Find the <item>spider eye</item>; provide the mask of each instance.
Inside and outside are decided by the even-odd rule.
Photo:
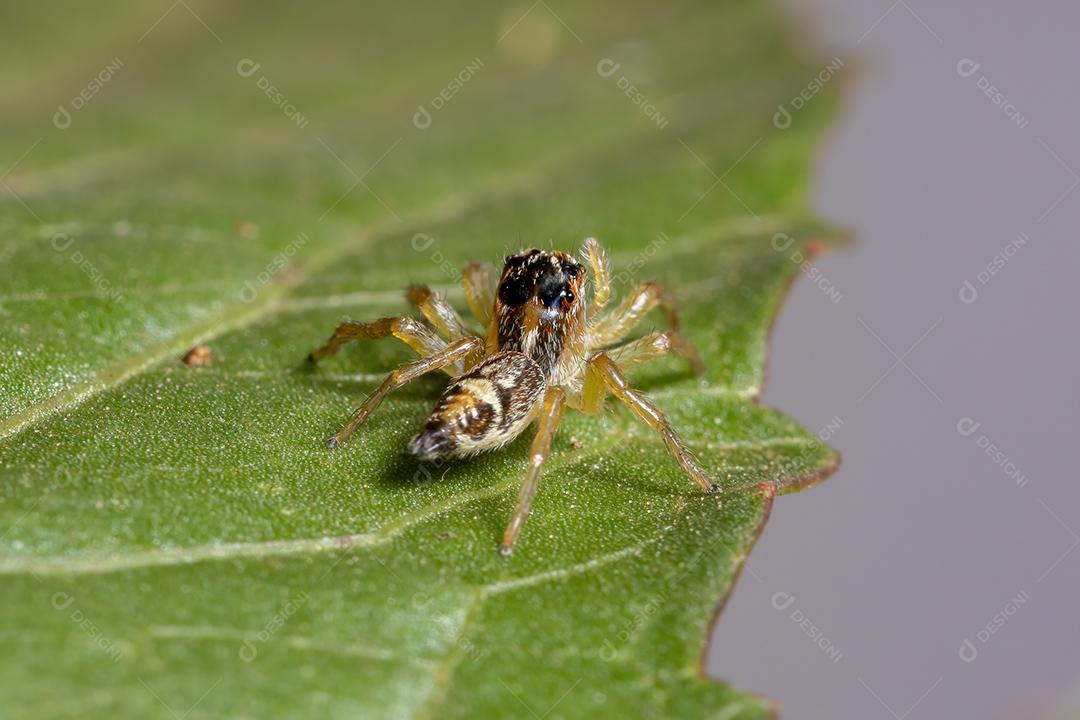
[[[565,311],[574,303],[575,295],[566,284],[549,288],[541,288],[540,295],[541,302],[545,307],[553,309],[560,306]]]
[[[569,290],[567,283],[561,273],[550,273],[543,276],[538,284],[537,293],[540,300],[543,305],[548,308],[553,308],[559,304]]]
[[[508,279],[500,285],[498,293],[500,301],[505,305],[515,307],[524,304],[528,299],[531,293],[531,286],[520,278]]]

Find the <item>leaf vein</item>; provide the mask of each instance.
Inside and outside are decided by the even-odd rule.
[[[358,644],[341,644],[329,642],[308,636],[279,634],[267,641],[292,649],[325,653],[348,657],[358,657],[388,661],[400,661],[422,668],[433,667],[434,661],[420,657],[402,656],[388,649]],[[215,626],[151,625],[146,628],[150,636],[155,639],[196,641],[202,640],[244,643],[250,642],[261,631]]]

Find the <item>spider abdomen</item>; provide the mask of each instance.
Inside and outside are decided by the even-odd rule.
[[[409,448],[412,453],[424,459],[467,456],[499,447],[517,437],[532,420],[545,387],[544,373],[536,362],[521,352],[505,351],[495,354],[473,369],[457,378],[439,398],[423,430],[410,441]]]

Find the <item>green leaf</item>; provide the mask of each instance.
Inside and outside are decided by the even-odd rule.
[[[767,518],[774,494],[802,488],[829,474],[838,457],[798,425],[755,401],[764,380],[767,330],[804,257],[841,235],[815,220],[805,206],[809,161],[834,104],[828,91],[812,97],[787,130],[774,127],[771,117],[819,72],[820,64],[799,54],[785,17],[759,3],[465,4],[446,17],[423,2],[347,8],[185,3],[149,10],[143,3],[109,2],[93,13],[25,3],[0,10],[13,42],[0,48],[6,171],[0,191],[0,247],[5,279],[0,302],[0,602],[3,606],[0,710],[4,717],[545,717],[768,717],[771,703],[701,676],[708,628]],[[456,272],[469,259],[493,261],[529,243],[575,250],[591,234],[610,250],[619,293],[648,278],[673,288],[708,370],[698,379],[674,359],[633,370],[631,380],[651,394],[725,491],[705,497],[673,463],[658,438],[621,408],[595,418],[568,413],[515,555],[505,560],[495,550],[524,469],[527,437],[496,453],[431,469],[403,451],[446,380],[427,377],[395,393],[345,447],[329,453],[323,442],[379,377],[411,354],[393,342],[354,344],[312,371],[301,360],[341,321],[405,313],[404,284],[430,282],[463,308]],[[178,359],[198,342],[210,347],[215,363],[189,367]],[[66,127],[51,124],[61,104],[71,117]]]

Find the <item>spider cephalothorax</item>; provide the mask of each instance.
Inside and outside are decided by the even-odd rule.
[[[600,315],[610,296],[610,274],[602,248],[590,237],[582,250],[595,279],[589,312],[599,316],[587,322],[584,295],[585,267],[567,253],[529,249],[507,258],[497,285],[491,282],[487,267],[476,263],[466,266],[462,279],[469,307],[486,330],[483,337],[467,326],[452,306],[425,286],[409,286],[406,296],[422,313],[424,322],[406,316],[385,318],[369,323],[347,322],[339,326],[328,343],[308,356],[313,361],[332,354],[347,340],[396,336],[419,353],[421,358],[396,368],[368,397],[328,444],[336,448],[365,421],[390,391],[430,371],[443,370],[455,378],[437,402],[423,429],[409,443],[409,450],[424,460],[466,456],[499,447],[519,436],[533,421],[538,424],[516,509],[499,548],[509,555],[529,510],[551,442],[566,405],[592,415],[599,412],[609,391],[658,432],[680,467],[708,493],[719,489],[694,459],[661,412],[646,396],[629,386],[623,370],[672,351],[684,356],[698,373],[702,365],[692,345],[678,332],[678,314],[672,297],[657,283],[642,283],[612,312]],[[659,305],[673,328],[647,334],[623,345],[617,345],[648,312]]]
[[[586,269],[571,256],[563,252],[544,252],[534,248],[506,258],[496,294],[492,319],[487,332],[487,352],[512,351],[521,352],[538,364],[546,379],[558,384],[584,363],[585,323],[585,304],[581,299]]]

